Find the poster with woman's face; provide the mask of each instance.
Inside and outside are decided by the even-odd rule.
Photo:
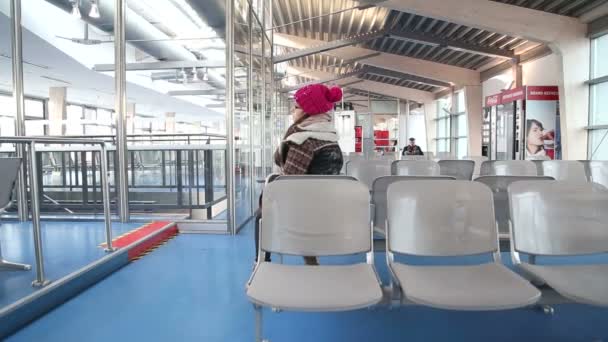
[[[555,139],[556,123],[557,101],[527,101],[526,106],[525,139],[525,145],[526,159],[555,159]]]

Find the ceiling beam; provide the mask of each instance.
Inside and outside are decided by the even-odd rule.
[[[419,32],[398,30],[390,30],[388,36],[394,39],[414,42],[434,46],[448,48],[452,50],[467,52],[486,56],[504,59],[511,59],[515,58],[515,54],[511,51],[490,47],[486,47],[468,43],[464,41],[447,39],[437,36]]]
[[[367,80],[351,85],[347,84],[351,82],[361,80],[352,76],[349,78],[343,79],[336,82],[337,85],[344,88],[354,88],[377,93],[385,96],[411,100],[416,102],[423,103],[434,100],[434,94],[430,92],[399,86]],[[334,74],[327,72],[296,67],[288,67],[288,69],[297,72],[302,72],[308,70],[310,77],[319,80],[331,78]]]
[[[225,61],[165,61],[163,62],[151,62],[131,63],[127,63],[126,67],[127,71],[138,71],[161,70],[180,69],[203,68],[225,68]],[[115,70],[114,64],[96,64],[93,68],[94,71],[101,72],[111,72]]]
[[[379,30],[350,37],[329,42],[322,42],[316,45],[307,47],[290,53],[274,57],[273,62],[276,64],[311,55],[325,52],[348,46],[357,44],[378,38],[386,35],[386,30]]]
[[[298,84],[282,88],[279,91],[283,93],[293,91],[305,86],[313,84],[334,82],[335,81],[353,77],[356,77],[366,73],[366,68],[362,68],[355,71],[342,74],[338,75],[334,74],[330,74],[325,77],[320,79],[316,79],[312,81]]]
[[[456,1],[434,0],[388,0],[378,4],[378,6],[462,25],[488,31],[545,43],[551,43],[572,37],[578,37],[586,31],[586,26],[578,19],[488,0],[462,0]]]
[[[392,70],[384,69],[372,66],[368,66],[366,69],[367,73],[382,76],[394,78],[402,80],[406,80],[426,85],[437,87],[451,87],[451,84],[447,82],[435,80],[413,75],[408,74]]]
[[[541,45],[536,48],[530,50],[520,55],[518,59],[518,64],[523,64],[552,54],[551,49],[544,45]],[[512,68],[514,62],[507,61],[498,65],[486,70],[481,73],[481,78],[482,82],[487,80],[504,72]]]
[[[479,72],[473,70],[425,60],[393,54],[387,53],[381,53],[360,61],[364,64],[381,68],[405,73],[417,76],[458,85],[476,85],[480,84]],[[284,34],[278,34],[274,33],[274,40],[275,44],[287,46],[294,48],[303,48],[320,44],[321,42],[313,39]],[[354,58],[379,52],[377,51],[359,47],[349,46],[325,52],[329,55],[344,59]]]

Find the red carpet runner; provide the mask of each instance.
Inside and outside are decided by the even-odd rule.
[[[155,221],[120,236],[113,240],[113,248],[123,248],[130,245],[135,242],[145,238],[142,242],[132,248],[128,252],[128,257],[130,261],[138,259],[160,245],[176,235],[178,232],[177,224],[172,226],[155,235],[154,234],[171,223],[166,221]],[[105,242],[100,247],[106,247]]]

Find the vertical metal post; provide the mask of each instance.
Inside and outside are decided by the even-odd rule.
[[[228,217],[228,227],[229,231],[232,235],[236,234],[235,195],[235,183],[234,176],[235,171],[234,128],[234,32],[234,20],[233,16],[234,8],[234,0],[226,0],[226,36],[225,40],[226,50],[226,113],[226,140],[227,144],[226,165],[226,186]]]
[[[102,144],[100,148],[100,161],[101,175],[100,175],[104,216],[104,220],[106,237],[106,247],[105,251],[110,252],[114,251],[112,244],[112,234],[110,200],[110,191],[108,177],[108,154],[106,145]]]
[[[269,31],[270,37],[270,54],[269,58],[270,66],[270,89],[271,99],[270,106],[271,104],[270,113],[270,127],[266,129],[270,129],[269,136],[270,134],[269,148],[270,148],[268,156],[270,159],[267,163],[268,170],[266,170],[264,175],[266,176],[267,174],[272,172],[273,158],[274,149],[273,140],[273,129],[275,124],[274,119],[275,109],[276,109],[274,101],[275,100],[274,85],[274,61],[273,57],[274,45],[274,34],[273,36],[274,29]],[[268,0],[269,12],[269,24],[270,22],[269,28],[273,28],[273,2],[270,0]]]
[[[10,0],[11,18],[11,29],[12,69],[13,95],[16,105],[15,130],[16,136],[25,136],[24,96],[22,41],[21,10],[21,0]],[[27,221],[28,217],[28,207],[26,185],[26,167],[21,167],[18,174],[17,186],[18,217],[21,222]],[[16,151],[17,157],[25,159],[25,144],[16,144]]]
[[[255,210],[255,197],[254,193],[255,179],[255,175],[254,140],[254,112],[255,108],[254,103],[254,95],[253,91],[254,87],[254,79],[253,74],[254,70],[253,65],[254,61],[253,54],[253,22],[254,18],[253,13],[253,8],[250,4],[248,7],[248,14],[247,18],[248,24],[248,34],[249,38],[248,49],[248,90],[247,94],[248,100],[248,111],[249,133],[249,169],[248,173],[249,177],[248,185],[249,191],[250,212],[253,214]],[[260,61],[262,64],[263,56]],[[263,69],[263,64],[261,66]]]
[[[401,144],[401,140],[400,137],[402,132],[401,131],[401,102],[398,98],[397,101],[397,144],[395,148],[394,149],[395,155],[397,156],[400,149]],[[407,100],[405,103],[406,103],[407,106]],[[407,110],[406,108],[406,112],[407,114]]]
[[[127,109],[126,84],[126,57],[125,24],[126,0],[115,0],[114,34],[115,62],[115,106],[117,135],[116,150],[118,175],[116,175],[118,188],[117,190],[119,207],[119,217],[121,222],[129,222],[128,179],[127,143],[126,122]]]
[[[32,286],[37,287],[41,287],[47,285],[49,282],[45,278],[42,241],[41,233],[40,220],[39,189],[38,191],[37,173],[38,173],[36,158],[37,160],[35,142],[30,142],[29,147],[29,175],[30,189],[32,220],[33,235],[35,252],[36,268],[36,279],[32,282]]]
[[[262,80],[263,86],[262,86],[261,129],[261,146],[262,152],[261,159],[262,177],[265,178],[266,176],[266,126],[267,104],[267,69],[267,62],[265,50],[266,46],[266,11],[265,6],[267,1],[263,1],[262,8],[261,25],[262,31],[261,29],[262,39],[261,46],[262,56],[261,60],[262,72]]]

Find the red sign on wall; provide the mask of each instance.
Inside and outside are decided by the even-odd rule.
[[[486,97],[485,106],[488,107],[492,107],[497,105],[501,103],[501,94],[495,94],[497,95],[488,96]]]
[[[502,100],[501,99],[501,104],[512,102],[525,99],[526,91],[526,87],[520,87],[522,88],[518,88],[510,90],[505,91],[501,94]]]
[[[557,86],[527,86],[527,100],[550,101],[555,101],[559,100],[559,90]]]

